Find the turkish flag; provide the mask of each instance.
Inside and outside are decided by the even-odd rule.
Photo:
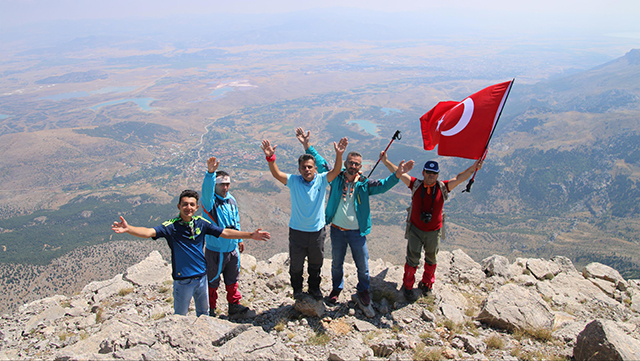
[[[432,150],[438,144],[438,155],[451,156],[472,159],[480,159],[485,153],[487,146],[514,80],[506,82],[490,86],[464,99],[460,102],[452,101],[439,102],[436,106],[420,118],[425,150]]]

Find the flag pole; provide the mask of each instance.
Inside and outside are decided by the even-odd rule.
[[[504,98],[503,103],[498,114],[497,118],[486,145],[482,156],[481,158],[483,162],[486,157],[488,150],[489,144],[497,126],[497,124],[504,108],[504,106],[509,95],[513,84],[515,82],[515,78],[513,78]],[[469,181],[465,189],[461,192],[470,192],[476,176],[478,169],[476,168],[471,179]]]
[[[400,140],[401,138],[400,130],[396,130],[396,131],[392,137],[391,141],[390,142],[387,146],[384,151],[386,154],[386,152],[389,148],[395,139],[396,139]],[[368,178],[369,178],[379,163],[380,161],[380,159],[378,159],[378,160],[372,169],[367,177]]]

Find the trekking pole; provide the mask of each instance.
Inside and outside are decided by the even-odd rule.
[[[386,154],[386,152],[389,148],[395,139],[401,140],[401,134],[400,130],[396,130],[390,142],[387,146],[384,151]],[[368,178],[369,178],[379,163],[380,161],[380,159],[378,159],[378,160],[367,177]]]

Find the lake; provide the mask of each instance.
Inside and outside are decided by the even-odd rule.
[[[215,99],[223,97],[227,92],[230,92],[236,90],[232,87],[223,87],[216,89],[211,93],[208,95],[212,98],[210,99]]]
[[[378,131],[377,124],[371,122],[366,120],[351,120],[346,123],[348,124],[352,124],[352,123],[356,124],[363,130],[367,132],[367,133],[376,137],[379,137],[377,133]]]
[[[381,111],[384,112],[384,115],[387,116],[391,113],[402,113],[402,111],[398,109],[394,108],[381,108]]]

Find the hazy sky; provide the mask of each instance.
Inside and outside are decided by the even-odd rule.
[[[347,7],[389,12],[408,12],[459,11],[494,12],[517,15],[525,14],[528,21],[538,21],[543,25],[549,22],[562,22],[566,21],[583,26],[611,27],[613,31],[640,31],[640,0],[506,0],[457,0],[453,1],[411,0],[270,0],[86,0],[0,0],[0,26],[19,25],[50,20],[79,19],[112,19],[136,17],[166,17],[178,14],[205,14],[225,12],[240,13],[278,13],[332,7]]]

